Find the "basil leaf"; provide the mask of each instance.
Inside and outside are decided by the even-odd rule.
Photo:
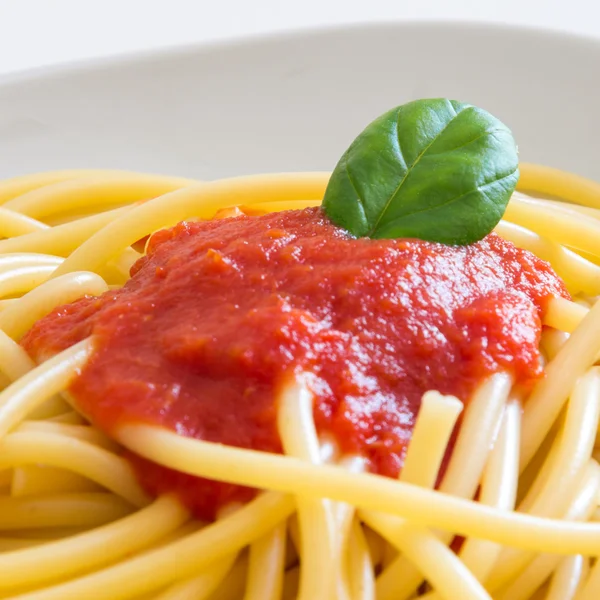
[[[374,121],[355,139],[334,169],[323,200],[323,209],[332,221],[356,236],[367,236],[375,238],[416,238],[449,244],[468,244],[479,240],[489,233],[501,219],[519,177],[517,148],[511,132],[503,123],[482,109],[466,104],[445,99],[429,99],[414,101],[391,110]]]

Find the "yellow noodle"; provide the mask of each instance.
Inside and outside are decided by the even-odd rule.
[[[22,252],[45,253],[61,256],[67,256],[92,236],[111,222],[130,211],[132,206],[99,213],[77,221],[8,239],[0,240],[0,253]]]
[[[182,581],[174,585],[164,592],[155,596],[156,600],[204,600],[210,597],[229,574],[238,556],[235,554],[217,561],[213,564],[208,565],[205,571],[198,575],[190,579]]]
[[[548,304],[546,312],[543,321],[544,325],[554,328],[562,332],[571,333],[577,328],[588,313],[589,309],[574,302],[558,297],[554,297]]]
[[[0,392],[7,388],[12,382],[1,370],[0,372]]]
[[[353,600],[351,595],[352,579],[353,573],[348,563],[351,552],[355,562],[359,566],[371,563],[366,547],[359,540],[352,544],[352,530],[356,512],[353,505],[345,503],[332,503],[333,519],[332,537],[334,545],[336,591],[335,596],[337,600],[348,598]],[[364,458],[356,455],[341,458],[338,463],[341,467],[351,472],[360,473],[366,470],[366,462]],[[360,570],[353,575],[358,576],[362,571]]]
[[[492,376],[476,390],[465,414],[460,433],[458,437],[446,472],[440,486],[440,491],[464,498],[470,498],[474,495],[494,440],[512,383],[511,377],[503,373],[499,373]]]
[[[76,374],[78,368],[85,364],[91,352],[92,346],[90,340],[84,340],[59,354],[27,373],[2,392],[0,394],[0,438],[46,400],[55,394],[66,389]]]
[[[77,600],[92,597],[96,600],[122,600],[154,590],[189,577],[218,560],[239,550],[260,537],[284,520],[294,509],[293,500],[289,497],[268,493],[260,496],[239,510],[195,533],[156,549],[120,562],[115,565],[82,577],[38,591],[15,596],[14,600]]]
[[[94,527],[122,517],[131,512],[132,506],[113,494],[101,493],[80,493],[78,494],[60,494],[38,498],[34,497],[16,498],[9,498],[0,496],[0,530],[7,531],[24,528],[36,528],[70,526],[79,526]]]
[[[551,469],[542,489],[534,494],[530,492],[519,505],[519,510],[550,517],[555,513],[563,513],[564,503],[568,498],[570,488],[578,477],[590,458],[596,436],[600,411],[600,367],[593,367],[577,382],[571,394],[567,409],[565,422],[557,441],[557,452],[553,457]]]
[[[545,354],[547,362],[548,362],[554,359],[566,341],[569,337],[569,334],[552,328],[547,328],[542,331],[540,343],[541,350]]]
[[[12,305],[0,313],[0,328],[11,337],[18,341],[31,327],[35,322],[50,313],[55,307],[72,302],[86,295],[99,296],[108,289],[105,281],[99,276],[94,273],[84,272],[73,272],[43,283],[23,296],[18,303]]]
[[[284,566],[286,539],[286,526],[283,522],[270,532],[256,541],[251,545],[249,555],[248,578],[244,596],[244,600],[280,600],[283,584]]]
[[[376,568],[381,564],[383,557],[383,546],[388,543],[368,526],[363,526],[362,528],[371,558],[372,563]]]
[[[577,175],[546,166],[528,163],[519,163],[520,177],[516,188],[525,193],[532,192],[537,194],[560,198],[578,204],[595,208],[600,208],[600,184]]]
[[[572,211],[582,215],[596,219],[600,219],[600,209],[596,208],[588,207],[577,204],[571,203],[567,201],[550,199],[546,198],[545,197],[544,201],[549,204],[558,206],[563,208],[567,208]],[[520,192],[514,192],[518,194]]]
[[[598,426],[598,419],[600,411],[600,368],[593,368],[582,378],[577,383],[571,396],[564,426],[556,441],[558,445],[557,451],[549,458],[551,465],[540,489],[532,489],[519,506],[519,510],[534,515],[559,518],[564,514],[571,500],[574,488],[590,458]],[[492,575],[488,581],[489,589],[495,589],[511,579],[531,561],[531,554],[507,547],[502,553]]]
[[[596,561],[595,565],[590,570],[588,578],[582,585],[581,590],[577,595],[575,600],[597,600],[600,596],[600,561]]]
[[[470,498],[474,495],[480,480],[489,452],[492,448],[494,440],[511,385],[511,378],[505,374],[498,374],[493,376],[478,388],[470,401],[445,474],[440,485],[440,491],[457,497]],[[400,556],[392,562],[377,582],[377,589],[383,600],[395,598],[402,600],[410,595],[416,588],[422,579],[419,573],[408,562],[405,557]],[[450,530],[441,537],[446,543],[450,542],[453,532]]]
[[[148,175],[131,174],[127,175],[103,176],[96,178],[72,179],[53,183],[26,192],[4,203],[4,208],[25,214],[38,220],[57,213],[73,211],[92,206],[96,206],[104,208],[131,203],[162,195],[197,183],[191,180],[161,177],[155,177]]]
[[[46,543],[60,539],[64,539],[84,532],[90,529],[84,525],[75,525],[55,526],[51,525],[48,527],[38,529],[34,528],[26,528],[11,530],[10,534],[15,537],[19,537],[25,539],[42,540]],[[119,502],[119,499],[110,494],[103,493],[99,494],[65,494],[53,495],[52,497],[83,498],[93,499],[95,498],[100,502],[104,502],[103,498],[111,502],[115,500],[127,508],[128,513],[132,511],[132,507],[124,502]],[[30,498],[30,503],[40,499]]]
[[[11,238],[49,229],[47,225],[28,216],[0,206],[0,238]]]
[[[593,364],[600,349],[600,301],[590,310],[578,328],[574,331],[555,357],[546,367],[546,376],[538,382],[529,397],[523,414],[520,463],[522,471],[531,459],[557,417],[577,379]]]
[[[363,530],[358,520],[354,519],[352,523],[352,529],[350,537],[348,565],[349,577],[349,586],[350,598],[353,600],[375,600],[375,584],[373,563],[369,551]]]
[[[501,429],[497,440],[491,453],[483,475],[479,500],[481,504],[491,506],[501,510],[514,510],[517,489],[518,475],[518,447],[521,410],[520,403],[511,400],[506,408]],[[503,547],[482,539],[469,538],[464,543],[459,553],[460,559],[479,581],[485,582]]]
[[[34,464],[40,464],[65,469],[86,477],[121,496],[136,506],[143,506],[148,503],[148,499],[138,484],[128,461],[110,451],[69,436],[40,433],[12,433],[0,441],[0,468]]]
[[[402,516],[419,524],[452,531],[459,535],[486,538],[497,543],[535,551],[553,552],[559,554],[588,554],[594,556],[600,554],[600,525],[569,523],[558,520],[501,511],[470,501],[365,473],[350,473],[337,467],[326,465],[310,465],[296,458],[240,449],[195,439],[185,438],[160,427],[135,425],[122,427],[118,434],[119,439],[126,447],[159,464],[201,477],[311,497],[323,497],[350,503],[359,508]]]
[[[287,210],[296,210],[308,207],[316,207],[321,205],[321,200],[310,200],[298,199],[300,200],[265,202],[258,202],[250,204],[246,206],[241,206],[242,211],[246,210],[269,213]]]
[[[60,423],[74,425],[81,425],[86,423],[85,419],[78,413],[76,411],[70,410],[49,418],[46,420],[49,422]],[[34,412],[29,416],[33,416]]]
[[[400,475],[400,481],[426,487],[433,488],[437,478],[439,467],[446,451],[446,446],[454,424],[462,408],[461,402],[450,396],[443,396],[436,392],[428,392],[423,396],[421,406],[409,445],[404,465]],[[421,573],[405,556],[401,555],[390,559],[383,572],[376,580],[377,600],[402,600],[412,594],[423,580]],[[468,411],[481,413],[480,405],[487,402],[490,395],[486,392],[479,395],[478,401],[472,401],[469,405]],[[474,425],[476,419],[470,419],[471,425],[461,427],[460,436],[472,439],[475,432]],[[463,449],[470,442],[463,442]],[[430,427],[438,428],[433,432]]]
[[[510,222],[502,220],[495,228],[495,232],[505,239],[524,249],[531,251],[539,257],[549,262],[557,273],[564,281],[572,294],[581,293],[596,294],[600,292],[600,267],[549,238],[545,238],[530,230]]]
[[[504,219],[527,228],[543,236],[550,237],[557,242],[572,248],[580,249],[597,257],[600,253],[600,223],[569,210],[554,205],[550,205],[534,198],[523,197],[517,198],[512,197],[504,215]],[[560,222],[560,227],[555,226]]]
[[[299,600],[328,599],[334,594],[337,571],[335,567],[335,543],[333,539],[334,527],[331,504],[323,499],[297,497],[297,505],[301,547],[300,555],[303,566],[300,573]],[[312,417],[312,395],[305,387],[294,380],[284,386],[279,400],[278,421],[278,429],[284,450],[289,455],[314,464],[319,464],[321,459],[319,445]]]
[[[64,422],[50,421],[41,421],[25,420],[15,429],[15,433],[40,433],[51,434],[73,438],[93,444],[117,454],[119,450],[118,444],[99,430],[89,425],[73,424]]]
[[[554,554],[542,554],[537,555],[526,568],[519,574],[497,595],[499,600],[522,600],[527,598],[546,581],[563,558]],[[564,519],[568,521],[581,521],[589,518],[596,504],[596,499],[600,486],[600,469],[597,463],[592,461],[586,469],[579,483],[574,489],[571,505],[564,515]],[[495,587],[493,581],[487,583],[488,587]]]
[[[573,600],[581,584],[587,573],[587,559],[580,555],[564,558],[563,559],[555,572],[551,582],[546,600]]]
[[[30,174],[14,177],[0,182],[0,204],[4,204],[11,199],[29,192],[32,190],[60,182],[75,179],[81,180],[85,179],[112,178],[134,177],[139,178],[144,178],[148,181],[160,182],[162,178],[167,181],[173,181],[175,178],[168,176],[164,176],[152,174],[147,175],[123,170],[93,169],[73,169]],[[191,184],[194,180],[186,180]],[[187,181],[179,179],[183,182]]]
[[[293,547],[295,548],[297,556],[299,557],[300,549],[300,533],[297,513],[294,513],[288,520],[287,524],[288,528],[288,535]]]
[[[55,267],[59,265],[63,262],[62,258],[46,254],[28,253],[14,253],[6,255],[0,255],[0,272],[3,273],[19,267],[28,266],[39,266],[46,265]]]
[[[369,511],[361,511],[361,516],[369,525],[390,541],[412,562],[416,565],[442,598],[446,600],[454,600],[458,597],[464,600],[490,600],[490,596],[454,553],[433,533],[421,526],[410,522]]]
[[[452,396],[443,396],[437,392],[431,391],[424,394],[408,448],[400,476],[401,481],[425,487],[434,487],[440,464],[457,419],[463,407],[462,403],[456,398]]]
[[[10,488],[12,480],[12,469],[0,469],[0,488],[6,488],[7,490]]]
[[[1,555],[0,590],[10,589],[25,585],[31,586],[75,575],[120,559],[132,554],[148,546],[174,530],[187,520],[188,514],[177,501],[169,497],[157,499],[153,504],[119,520],[90,531],[32,548],[6,552]]]
[[[34,368],[35,364],[23,348],[20,346],[3,331],[0,328],[0,369],[10,380],[15,381],[22,377]]]
[[[537,497],[540,491],[544,486],[549,476],[552,464],[561,447],[557,442],[564,423],[564,417],[567,410],[563,410],[560,416],[552,427],[551,430],[544,440],[534,457],[520,477],[519,482],[519,487],[518,502],[521,503],[527,495],[533,498]]]
[[[31,420],[44,420],[48,422],[63,422],[63,421],[68,413],[73,413],[69,406],[61,396],[65,394],[64,391],[62,395],[55,395],[48,399],[28,413],[27,418]],[[81,418],[78,414],[78,420],[77,424],[81,424]],[[74,425],[74,421],[70,418],[69,422]]]
[[[16,268],[10,271],[0,273],[0,297],[4,297],[18,295],[28,292],[41,284],[50,277],[57,267],[53,265],[39,265],[37,266],[27,266]]]
[[[134,263],[143,255],[130,247],[126,247],[123,251],[116,259],[108,263],[108,267],[112,267],[122,275],[123,279],[123,283],[130,278],[130,270]]]
[[[0,302],[0,312],[12,304],[13,304],[18,301],[18,298],[11,298],[7,299],[1,299]]]
[[[10,493],[12,497],[33,496],[40,496],[46,494],[89,492],[103,491],[101,486],[86,478],[64,469],[34,465],[14,467]]]
[[[217,590],[210,596],[210,600],[238,600],[243,597],[248,567],[248,559],[244,552],[234,565],[228,577],[227,576]]]
[[[30,539],[18,537],[10,537],[4,536],[0,538],[0,553],[9,552],[26,548],[30,548],[47,542],[47,540],[41,539]]]
[[[242,177],[193,186],[158,197],[136,207],[105,227],[77,248],[57,270],[56,275],[82,270],[93,270],[105,263],[123,249],[151,232],[168,226],[190,217],[211,217],[218,209],[232,205],[247,204],[260,197],[263,202],[274,200],[294,200],[309,197],[322,197],[328,180],[328,174],[315,174],[294,175],[269,175]]]

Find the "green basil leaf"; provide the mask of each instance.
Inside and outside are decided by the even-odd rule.
[[[445,99],[427,99],[414,101],[391,110],[374,121],[355,139],[334,169],[323,200],[323,209],[332,221],[358,237],[389,238],[415,238],[449,244],[468,244],[480,240],[492,230],[502,217],[519,177],[517,148],[511,132],[503,123],[482,109],[466,104]]]

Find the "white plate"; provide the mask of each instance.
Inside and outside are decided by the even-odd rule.
[[[227,45],[209,45],[109,62],[87,64],[61,70],[36,72],[0,82],[0,177],[51,169],[79,167],[121,168],[210,178],[255,172],[331,169],[349,142],[369,121],[387,109],[414,98],[444,96],[480,105],[506,122],[514,130],[523,160],[539,162],[600,178],[600,41],[518,28],[447,23],[403,23],[307,32],[270,38],[253,39]]]

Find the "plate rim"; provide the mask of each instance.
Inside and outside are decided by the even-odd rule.
[[[229,50],[241,50],[245,47],[259,45],[272,45],[309,38],[325,38],[331,35],[348,35],[386,30],[390,32],[407,28],[414,29],[451,29],[482,33],[529,36],[592,48],[600,55],[600,36],[596,36],[535,25],[478,20],[413,18],[409,19],[377,20],[366,22],[301,26],[288,29],[265,32],[256,32],[217,39],[170,45],[165,47],[136,50],[106,56],[86,58],[29,68],[0,76],[0,90],[18,87],[44,80],[48,81],[118,68],[128,68],[157,61],[170,61]]]

